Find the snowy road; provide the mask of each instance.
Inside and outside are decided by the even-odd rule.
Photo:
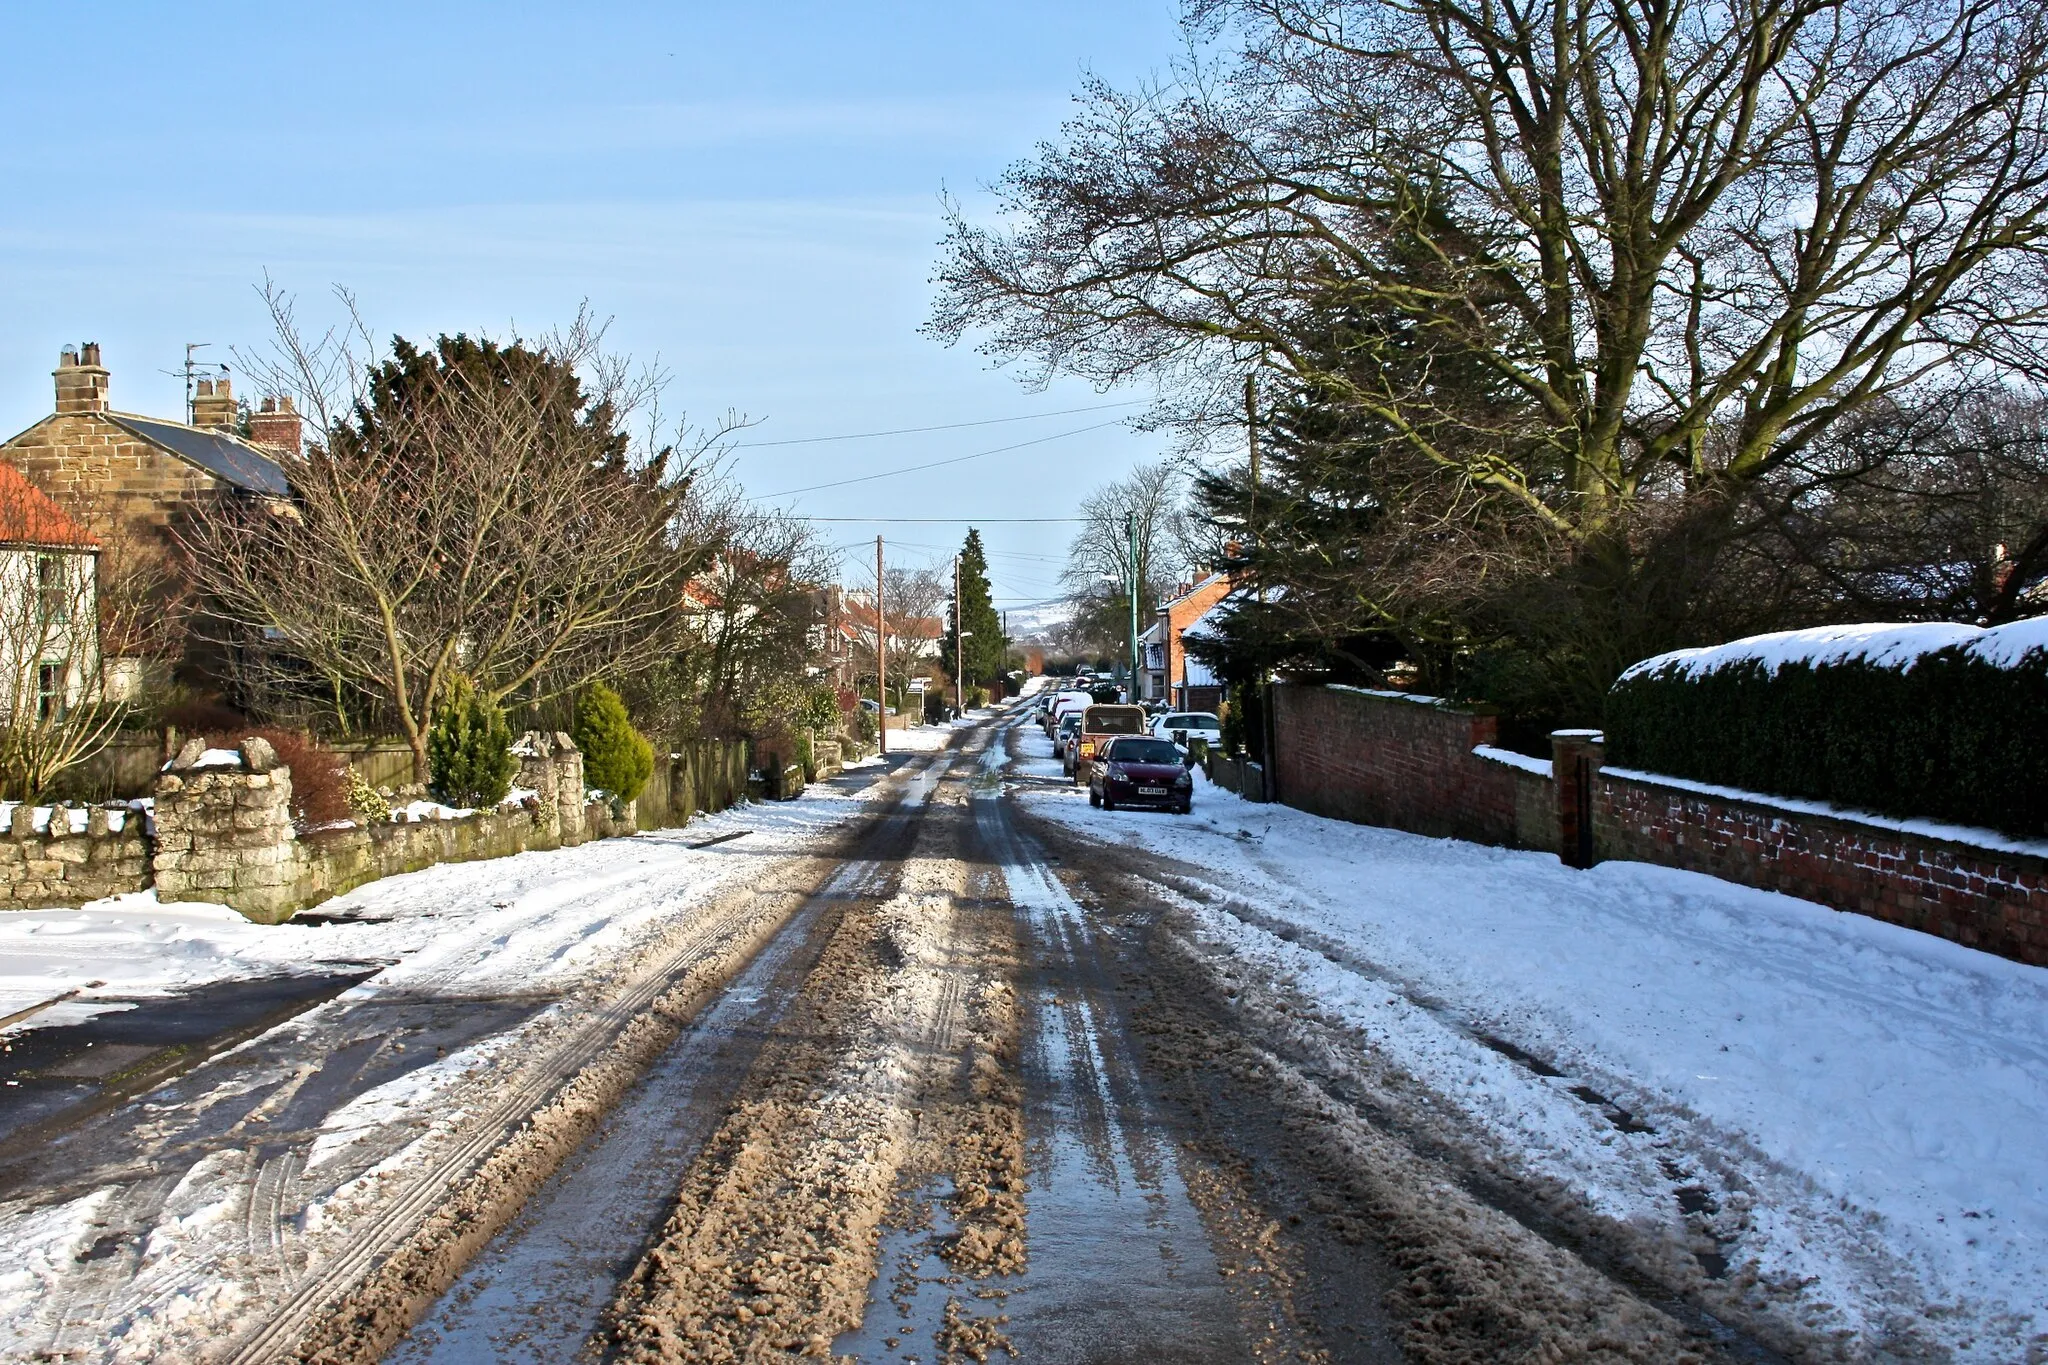
[[[337,902],[321,924],[268,929],[147,905],[0,918],[0,1000],[81,992],[43,1014],[61,1023],[280,968],[373,974],[143,1096],[0,1163],[0,1231],[21,1254],[0,1270],[0,1357],[109,1360],[692,1361],[834,1355],[869,1361],[1331,1361],[2018,1361],[2047,1358],[2048,974],[1787,899],[1628,864],[1574,874],[1551,859],[1334,823],[1201,788],[1194,816],[1092,811],[1016,711],[903,736],[921,752],[865,792],[851,783],[662,834],[389,880]]]

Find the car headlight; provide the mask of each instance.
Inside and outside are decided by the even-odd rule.
[[[1192,786],[1190,775],[1183,771],[1175,780],[1174,786],[1184,788]]]
[[[1125,780],[1127,776],[1126,770],[1120,763],[1110,762],[1106,769],[1108,777],[1120,781]]]

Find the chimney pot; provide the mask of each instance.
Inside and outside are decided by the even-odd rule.
[[[60,414],[101,413],[108,409],[108,371],[101,366],[99,346],[95,343],[88,343],[75,350],[67,346],[60,353],[59,367],[53,373],[55,384],[56,412]]]
[[[199,379],[196,384],[192,407],[192,425],[200,428],[218,430],[232,430],[236,422],[237,413],[229,378],[224,375],[214,379]]]
[[[302,454],[302,433],[301,420],[290,397],[265,396],[258,409],[250,415],[250,441],[280,454],[297,457]]]

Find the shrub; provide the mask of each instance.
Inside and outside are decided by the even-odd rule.
[[[973,709],[986,708],[989,704],[989,692],[987,688],[978,685],[969,688],[964,709]]]
[[[351,768],[348,773],[347,788],[347,803],[357,821],[364,824],[380,823],[389,820],[391,813],[389,801],[358,772]]]
[[[873,745],[877,738],[877,721],[875,716],[864,707],[857,707],[854,716],[853,726],[855,738],[864,745]]]
[[[271,745],[280,763],[289,769],[292,792],[290,810],[296,830],[303,832],[350,819],[349,783],[350,771],[345,759],[303,732],[272,726],[253,727],[243,724],[208,729],[203,736],[209,747],[239,749],[244,738],[260,737]]]
[[[2048,725],[2048,622],[2028,621],[1989,632],[1963,627],[1869,627],[1793,632],[1652,659],[1632,668],[1613,686],[1606,703],[1607,761],[1619,766],[1891,815],[1932,817],[2036,838],[2048,829]]]
[[[589,785],[603,790],[618,803],[634,801],[643,789],[652,774],[653,754],[651,743],[632,726],[624,704],[615,691],[600,683],[589,683],[578,696],[572,736],[583,753],[585,778]]]
[[[1218,709],[1221,750],[1226,755],[1236,755],[1243,750],[1241,710],[1229,700],[1220,704]]]
[[[437,799],[452,806],[491,807],[503,800],[517,767],[517,759],[511,754],[511,733],[502,709],[479,694],[468,681],[459,678],[435,713],[428,740],[431,787]]]
[[[805,781],[808,783],[817,781],[817,766],[812,733],[807,730],[798,730],[795,741],[796,761],[802,769]]]

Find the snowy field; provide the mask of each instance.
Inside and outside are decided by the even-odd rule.
[[[1240,958],[1247,972],[1289,980],[1381,1053],[1459,1107],[1477,1139],[1511,1155],[1531,1177],[1560,1180],[1593,1210],[1638,1226],[1672,1220],[1674,1172],[1709,1189],[1731,1274],[1813,1329],[1863,1343],[1917,1338],[1966,1361],[2034,1360],[2048,1333],[2048,973],[1865,918],[1683,872],[1623,862],[1574,873],[1555,858],[1324,820],[1283,807],[1252,804],[1203,782],[1192,817],[1091,810],[1077,794],[1021,788],[1030,810],[1093,836],[1150,849],[1190,866],[1209,903],[1183,898],[1204,940]],[[1652,1131],[1631,1131],[1570,1090],[1590,1085]],[[1030,725],[1018,731],[1024,771],[1042,770],[1048,742]],[[1502,1039],[1563,1073],[1548,1078],[1479,1040]]]

